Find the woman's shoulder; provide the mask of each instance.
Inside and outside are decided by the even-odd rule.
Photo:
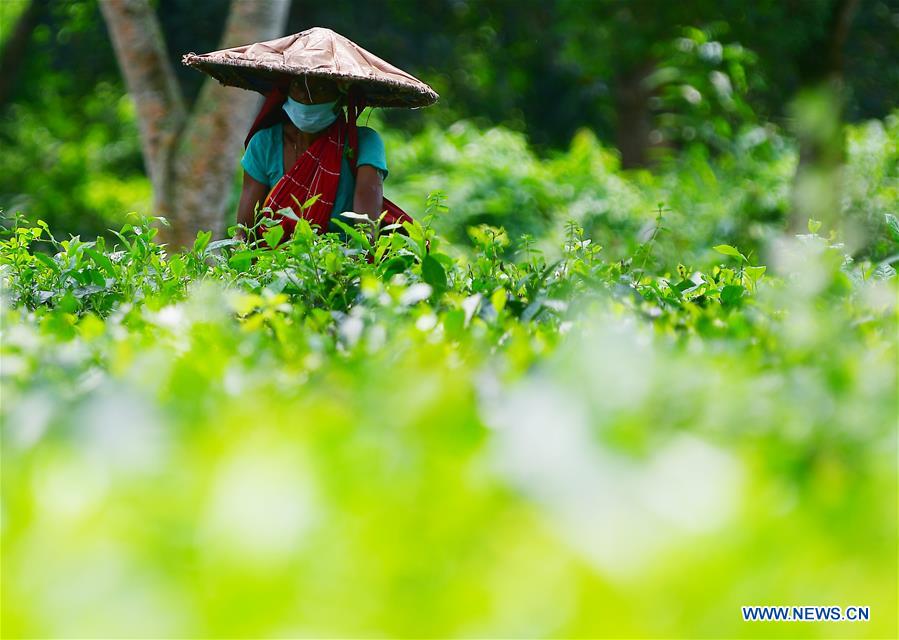
[[[373,142],[383,144],[380,134],[373,128],[366,126],[358,126],[357,128],[360,144],[364,144],[369,142]]]
[[[386,179],[388,172],[385,148],[383,141],[378,132],[369,127],[358,127],[358,140],[359,152],[357,165],[371,165],[380,170],[382,174],[382,178]]]
[[[279,122],[266,128],[260,129],[253,134],[248,144],[248,149],[250,145],[267,147],[274,143],[282,133],[282,124]]]
[[[360,159],[364,157],[383,157],[386,155],[384,142],[379,133],[375,130],[366,126],[360,126],[358,129],[358,140],[360,155]]]

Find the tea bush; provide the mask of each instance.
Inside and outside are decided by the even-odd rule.
[[[890,637],[896,634],[896,277],[889,261],[853,261],[835,239],[810,234],[770,239],[764,265],[741,246],[712,242],[669,270],[658,253],[669,213],[662,208],[627,257],[612,256],[575,220],[567,221],[554,248],[485,222],[468,229],[469,248],[448,244],[436,228],[456,225],[432,214],[398,234],[367,233],[361,225],[319,237],[303,222],[286,242],[276,227],[259,227],[260,242],[214,241],[202,232],[191,251],[173,254],[157,243],[150,219],[134,219],[108,240],[55,239],[48,224],[13,223],[0,242],[2,278],[2,632],[10,637],[429,636],[825,636]],[[742,623],[741,604],[870,605],[868,623]],[[640,190],[610,178],[605,187],[631,194],[639,208]],[[603,153],[583,138],[579,153]],[[439,215],[443,199],[433,196],[430,210]]]
[[[673,270],[679,262],[708,261],[708,247],[724,240],[757,255],[774,236],[787,230],[797,156],[796,143],[773,124],[745,127],[732,134],[725,149],[715,152],[701,143],[688,144],[653,170],[621,172],[617,152],[602,145],[588,129],[577,132],[568,149],[540,159],[528,145],[526,135],[497,127],[483,131],[464,120],[444,130],[433,126],[411,138],[389,130],[384,136],[390,153],[391,174],[385,184],[387,194],[410,211],[422,210],[422,193],[438,190],[448,194],[453,214],[436,221],[437,229],[454,243],[471,243],[467,228],[481,223],[504,227],[513,239],[525,233],[543,241],[546,251],[560,244],[566,220],[573,217],[612,259],[628,259],[651,232],[660,202],[666,207],[666,231],[659,237],[651,262],[656,271]],[[884,214],[894,215],[899,164],[899,111],[883,120],[847,126],[847,158],[841,216],[864,229],[864,240],[851,252],[856,256],[878,261],[895,254]]]
[[[385,193],[417,217],[427,208],[423,194],[443,191],[454,214],[437,219],[435,228],[453,244],[474,246],[467,229],[482,224],[504,227],[513,240],[527,233],[547,252],[562,244],[565,220],[572,218],[615,260],[627,260],[651,232],[660,203],[665,203],[666,230],[658,236],[650,265],[659,272],[675,269],[678,263],[707,262],[709,246],[725,241],[757,256],[771,237],[786,230],[797,157],[795,143],[775,124],[733,127],[724,143],[705,145],[709,135],[722,140],[723,132],[704,134],[690,142],[681,133],[674,136],[683,145],[650,171],[621,171],[617,151],[602,144],[589,129],[579,130],[566,150],[537,154],[525,134],[500,126],[484,130],[466,120],[444,128],[433,125],[412,136],[384,127],[380,112],[362,120],[383,133],[391,172],[385,184]],[[101,84],[84,106],[92,124],[86,129],[74,125],[60,92],[48,89],[38,112],[17,105],[0,124],[0,142],[19,152],[0,155],[0,209],[22,211],[32,223],[43,218],[52,228],[92,239],[124,224],[124,212],[152,213],[150,185],[143,172],[133,105],[109,84]],[[865,231],[860,247],[852,247],[853,256],[879,261],[894,254],[885,215],[896,215],[896,176],[899,171],[899,111],[882,120],[846,126],[847,158],[842,214]],[[241,176],[236,173],[228,213],[233,219],[239,196]],[[678,130],[698,127],[679,119],[666,125]],[[698,83],[692,76],[680,80]]]

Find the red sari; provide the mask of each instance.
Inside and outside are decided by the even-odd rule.
[[[263,214],[279,220],[285,232],[284,237],[288,239],[296,227],[296,221],[277,212],[289,207],[297,217],[306,219],[320,233],[325,233],[332,213],[341,171],[341,161],[347,146],[352,151],[347,155],[354,178],[356,174],[356,159],[358,155],[358,135],[356,121],[364,106],[359,97],[351,93],[347,114],[340,113],[336,121],[299,156],[295,163],[273,187],[262,205],[272,210]],[[245,148],[255,132],[272,125],[280,118],[281,107],[287,98],[282,89],[275,89],[267,97],[245,141]],[[385,197],[382,211],[386,211],[383,224],[400,223],[413,220],[409,215]],[[316,195],[317,199],[304,209],[303,205]]]

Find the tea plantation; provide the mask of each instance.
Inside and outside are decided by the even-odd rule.
[[[368,234],[363,223],[320,237],[302,221],[290,239],[263,225],[254,245],[199,234],[192,250],[176,254],[157,242],[154,220],[136,217],[108,239],[55,238],[49,225],[11,218],[2,237],[2,471],[3,635],[10,637],[150,637],[445,636],[514,637],[894,637],[896,632],[897,316],[895,158],[866,171],[871,153],[855,154],[853,195],[877,230],[869,252],[852,260],[841,237],[824,233],[813,220],[804,234],[784,233],[740,213],[783,191],[790,172],[776,162],[756,165],[773,187],[741,200],[724,166],[715,187],[700,188],[689,168],[630,182],[611,168],[592,182],[563,169],[578,154],[600,154],[581,138],[567,157],[495,169],[514,184],[488,184],[489,171],[462,167],[472,177],[457,206],[434,193],[419,221],[398,233]],[[743,623],[739,607],[764,604],[870,606],[871,619],[863,623]],[[550,215],[564,204],[570,214],[554,235],[515,232],[515,211]],[[423,155],[470,133],[461,128],[442,141],[411,141],[409,166],[434,167]],[[743,225],[728,232],[714,222],[726,213]],[[405,171],[406,198],[424,178]],[[510,221],[487,220],[476,216],[504,208]],[[490,193],[522,196],[520,202],[490,201]],[[447,174],[444,190],[456,194],[458,174]],[[701,203],[692,215],[685,198]]]

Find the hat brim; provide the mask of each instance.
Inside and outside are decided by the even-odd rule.
[[[439,99],[437,93],[424,82],[369,52],[347,38],[327,28],[314,27],[304,31],[272,40],[234,47],[204,54],[189,53],[182,58],[182,62],[215,78],[222,84],[268,94],[275,86],[285,84],[290,77],[302,77],[307,75],[350,82],[363,92],[367,103],[372,106],[416,108],[431,105]]]
[[[331,72],[319,69],[302,70],[292,65],[263,64],[259,62],[236,59],[222,60],[207,59],[207,55],[191,54],[183,56],[182,63],[203,72],[225,85],[258,92],[266,96],[275,86],[284,85],[290,76],[301,78],[306,75],[349,82],[360,87],[364,93],[367,105],[377,107],[420,108],[435,104],[440,96],[423,82],[416,86],[386,78],[356,76],[351,74]]]

